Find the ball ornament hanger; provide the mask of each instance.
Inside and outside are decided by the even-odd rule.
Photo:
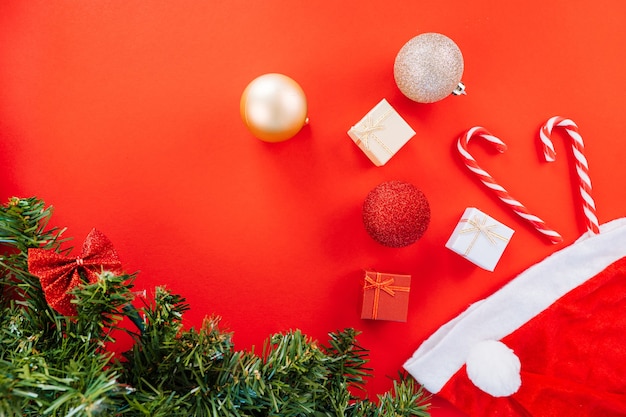
[[[465,87],[461,80],[464,68],[464,62],[462,54],[458,46],[447,36],[437,33],[423,33],[409,40],[399,51],[394,62],[394,76],[396,84],[402,93],[411,100],[421,103],[432,103],[440,100],[452,94],[456,95],[465,94]]]

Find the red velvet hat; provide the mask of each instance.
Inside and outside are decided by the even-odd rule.
[[[443,326],[421,345],[403,367],[429,390],[444,397],[471,416],[589,416],[606,417],[626,415],[626,217],[601,226],[599,235],[586,234],[576,242],[528,269],[491,296],[473,304],[464,312]]]

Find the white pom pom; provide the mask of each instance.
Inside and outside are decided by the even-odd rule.
[[[502,397],[511,395],[517,391],[521,385],[521,381],[520,372],[521,364],[519,359],[511,349],[501,342],[492,340],[488,340],[476,344],[469,353],[466,363],[466,369],[469,379],[479,388],[483,391],[495,397]]]

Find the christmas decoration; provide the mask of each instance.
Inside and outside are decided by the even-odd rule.
[[[353,328],[330,333],[328,344],[322,344],[296,330],[269,336],[261,353],[234,350],[231,333],[219,329],[219,317],[207,317],[199,328],[183,328],[182,320],[189,307],[183,298],[157,286],[152,300],[136,300],[133,290],[136,274],[117,273],[118,261],[108,240],[95,230],[86,239],[81,256],[73,259],[61,247],[67,240],[62,238],[63,229],[46,228],[52,211],[41,200],[12,198],[7,204],[0,206],[0,241],[5,249],[0,259],[0,414],[4,416],[132,417],[209,416],[215,417],[258,416],[428,416],[429,395],[411,379],[401,375],[388,393],[380,395],[377,402],[362,397],[369,372],[366,351],[355,341],[358,334]],[[82,282],[69,290],[73,301],[72,317],[67,317],[49,305],[42,287],[53,272],[60,272],[62,276],[77,274]],[[117,357],[109,349],[120,331],[132,336],[132,346]],[[120,325],[123,317],[142,322],[134,331]],[[43,278],[29,274],[29,265]],[[142,305],[136,309],[126,308],[132,303]]]
[[[514,230],[506,226],[487,215],[476,208],[471,207],[466,209],[445,246],[482,268],[489,271],[493,271],[498,262],[501,257],[513,234]]]
[[[406,322],[407,318],[411,275],[403,275],[366,271],[365,275],[363,291],[363,298],[361,318],[366,319]]]
[[[623,313],[626,308],[626,219],[618,219],[601,226],[599,235],[587,233],[576,242],[528,269],[491,296],[473,304],[464,312],[443,326],[421,345],[404,366],[430,392],[439,394],[470,415],[547,416],[582,415],[592,417],[614,417],[626,415],[626,319]],[[512,349],[513,353],[503,353],[504,349]],[[480,358],[491,358],[486,362]]]
[[[297,134],[308,121],[307,114],[308,109],[306,97],[304,91],[296,81],[286,75],[274,73],[259,76],[249,83],[242,94],[240,104],[240,110],[241,116],[246,126],[255,137],[267,142],[280,142],[291,138]]]
[[[384,166],[399,150],[403,146],[415,135],[415,132],[387,101],[383,99],[354,126],[347,133],[353,140],[376,166]]]
[[[457,142],[457,150],[467,168],[478,177],[478,178],[486,187],[494,192],[496,196],[516,214],[528,222],[540,233],[554,244],[561,243],[563,239],[560,234],[548,227],[542,219],[530,213],[528,209],[517,200],[512,197],[507,190],[496,182],[494,178],[479,166],[468,150],[469,141],[474,137],[479,137],[484,139],[495,147],[501,153],[507,150],[506,144],[482,127],[477,126],[469,129],[463,134],[459,138]]]
[[[365,228],[368,234],[375,240],[383,245],[390,247],[404,247],[416,242],[427,230],[431,217],[429,204],[423,192],[410,183],[401,181],[389,181],[380,184],[370,191],[364,200],[362,215]]]
[[[465,94],[465,87],[461,80],[464,68],[464,63],[462,54],[456,43],[446,36],[438,33],[425,33],[417,36],[408,41],[399,51],[394,61],[394,75],[396,84],[402,93],[411,100],[422,103],[432,103],[440,100],[452,94],[458,95]]]
[[[583,210],[587,227],[590,232],[595,234],[599,234],[599,226],[594,202],[591,196],[591,182],[588,170],[589,170],[587,161],[584,155],[584,146],[582,138],[578,130],[578,126],[571,120],[558,116],[549,119],[542,127],[540,131],[540,139],[542,143],[544,159],[548,162],[553,162],[556,158],[554,147],[550,138],[553,130],[556,127],[563,128],[570,138],[578,177],[579,192],[582,198]]]
[[[420,346],[403,367],[431,392],[439,394],[470,415],[547,416],[583,415],[593,417],[614,417],[626,415],[626,317],[623,313],[626,308],[626,217],[599,226],[597,231],[593,221],[587,221],[587,231],[577,241],[529,268],[489,297],[473,304],[465,311],[444,325]],[[573,148],[577,164],[587,165],[579,135],[569,135],[576,143]],[[573,126],[567,119],[551,118],[547,125]],[[588,192],[588,199],[582,203],[582,210],[589,219],[588,208],[596,206]],[[549,146],[546,133],[551,129],[543,127],[542,141]],[[588,173],[579,169],[577,175],[584,178]]]
[[[121,263],[110,241],[101,233],[93,228],[87,237],[83,245],[82,255],[76,258],[71,258],[51,250],[33,248],[28,250],[28,271],[39,278],[48,304],[61,314],[70,316],[76,314],[76,309],[71,304],[72,296],[69,292],[80,285],[83,281],[82,272],[89,283],[96,283],[102,271],[108,271],[117,274],[121,273]]]

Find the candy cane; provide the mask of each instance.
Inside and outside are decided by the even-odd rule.
[[[515,199],[500,185],[496,183],[492,176],[478,166],[475,159],[470,154],[467,149],[468,144],[471,138],[475,136],[481,137],[493,145],[500,153],[504,152],[507,148],[506,144],[496,137],[491,134],[484,128],[478,126],[470,129],[459,138],[457,144],[457,148],[464,161],[467,168],[476,175],[485,186],[494,192],[499,199],[507,205],[519,216],[530,223],[535,229],[546,237],[554,244],[562,242],[563,238],[555,231],[547,227],[544,221],[529,212],[520,202]]]
[[[591,181],[589,175],[589,170],[587,161],[584,155],[584,147],[582,138],[578,131],[578,127],[572,120],[558,116],[554,116],[547,121],[542,127],[540,131],[540,137],[543,147],[543,151],[544,157],[547,162],[551,162],[555,161],[556,152],[550,137],[554,128],[559,127],[563,128],[571,139],[572,148],[576,163],[576,169],[578,177],[579,190],[582,198],[582,206],[585,217],[587,230],[594,235],[599,233],[599,227],[594,200],[591,196]]]

